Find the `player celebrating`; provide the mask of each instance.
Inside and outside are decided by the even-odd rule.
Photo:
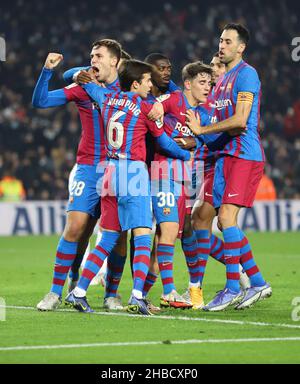
[[[226,25],[220,38],[219,49],[220,61],[225,64],[226,72],[221,81],[217,84],[215,92],[218,123],[203,128],[199,119],[190,110],[187,114],[188,118],[187,124],[195,134],[209,134],[240,129],[242,134],[232,137],[228,144],[219,152],[220,156],[216,163],[213,191],[213,202],[215,208],[219,208],[218,215],[218,222],[223,232],[227,282],[225,288],[217,294],[215,298],[203,308],[209,311],[220,311],[235,303],[238,310],[248,307],[257,301],[262,295],[266,297],[271,295],[272,291],[270,286],[263,278],[253,258],[250,246],[243,231],[237,225],[238,213],[242,207],[252,207],[258,185],[263,173],[265,157],[261,143],[259,133],[260,82],[256,70],[245,62],[242,57],[249,40],[249,31],[241,25],[232,23]],[[239,285],[239,268],[241,249],[246,241],[249,251],[243,265],[250,279],[251,286],[242,297]]]
[[[35,107],[45,108],[63,105],[71,101],[75,102],[80,114],[82,125],[82,135],[77,154],[77,168],[70,194],[67,210],[67,220],[64,232],[58,244],[51,290],[37,306],[38,310],[54,310],[60,305],[63,287],[70,268],[78,252],[83,254],[89,238],[100,215],[99,195],[96,188],[97,183],[100,176],[97,170],[97,164],[106,159],[102,125],[102,119],[97,106],[80,86],[73,84],[65,88],[49,92],[48,85],[54,69],[63,59],[62,54],[50,53],[46,60],[45,65],[34,91],[32,103]],[[91,54],[91,64],[96,72],[95,76],[98,82],[105,81],[113,87],[118,85],[117,72],[117,65],[121,55],[121,46],[115,40],[103,39],[94,43]],[[118,252],[120,260],[122,255]]]
[[[94,251],[89,255],[77,287],[67,296],[66,301],[74,306],[78,311],[87,312],[92,311],[86,299],[86,292],[91,280],[102,266],[104,260],[110,253],[120,235],[121,231],[132,229],[134,234],[135,255],[133,264],[134,278],[132,294],[128,304],[128,311],[132,313],[140,313],[144,315],[152,315],[143,299],[143,289],[149,266],[151,238],[150,233],[152,226],[152,215],[150,207],[150,193],[149,176],[145,164],[146,157],[145,136],[148,129],[154,134],[159,144],[169,153],[182,159],[190,160],[190,152],[181,149],[165,132],[154,123],[149,121],[146,116],[152,110],[152,105],[141,101],[147,97],[152,85],[151,81],[152,67],[145,63],[134,60],[128,60],[122,66],[119,76],[121,87],[124,92],[106,96],[104,89],[93,84],[87,84],[83,87],[99,103],[104,119],[108,156],[110,160],[105,172],[103,184],[108,193],[102,196],[102,213],[100,223],[103,230],[101,240]],[[130,190],[131,181],[136,177],[136,173],[132,174],[131,167],[138,167],[141,171],[142,178],[138,184],[142,186],[142,191]]]

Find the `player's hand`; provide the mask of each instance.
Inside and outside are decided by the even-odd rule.
[[[49,53],[47,57],[45,62],[44,67],[48,69],[54,69],[63,59],[63,55],[58,53]]]
[[[179,146],[184,149],[189,150],[195,148],[197,144],[195,139],[192,137],[186,137],[182,138],[176,138],[174,139]]]
[[[87,71],[83,70],[81,70],[73,76],[73,80],[78,84],[85,84],[89,83],[93,81],[92,75]]]
[[[195,135],[199,135],[203,133],[202,132],[201,122],[199,114],[195,114],[193,110],[187,110],[186,115],[186,123],[189,128],[190,128]]]
[[[149,120],[153,121],[157,121],[158,120],[163,121],[164,112],[163,105],[159,102],[155,102],[157,103],[154,103],[152,108],[147,116]]]

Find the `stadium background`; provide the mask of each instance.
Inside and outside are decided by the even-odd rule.
[[[80,134],[80,124],[75,105],[47,110],[36,110],[31,105],[31,98],[34,86],[47,54],[50,50],[64,54],[64,61],[51,81],[51,89],[64,86],[62,72],[71,67],[89,63],[89,51],[92,42],[100,37],[116,38],[133,57],[142,59],[150,52],[159,51],[169,56],[173,64],[173,79],[180,85],[180,70],[186,62],[201,59],[207,62],[218,48],[219,33],[223,25],[230,20],[244,23],[251,31],[251,41],[245,59],[258,70],[262,81],[262,138],[268,161],[266,169],[275,184],[278,198],[293,199],[300,198],[300,87],[299,62],[293,62],[291,56],[293,38],[300,35],[297,5],[284,1],[269,1],[228,2],[215,1],[213,6],[201,1],[152,2],[148,4],[135,1],[114,1],[113,13],[108,2],[98,1],[79,2],[54,0],[50,2],[27,2],[20,0],[13,2],[1,2],[1,14],[0,35],[5,38],[7,46],[6,62],[1,62],[0,104],[0,178],[6,171],[17,176],[24,184],[27,200],[54,200],[67,198],[67,181],[69,172],[75,162],[76,150]]]

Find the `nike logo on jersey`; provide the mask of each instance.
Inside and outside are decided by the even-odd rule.
[[[207,196],[212,197],[213,195],[206,192],[205,191],[205,196]]]
[[[229,192],[228,197],[230,198],[238,195],[240,194],[230,194]]]
[[[186,114],[181,112],[180,111],[180,115],[185,116],[186,116]]]

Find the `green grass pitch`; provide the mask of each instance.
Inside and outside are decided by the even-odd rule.
[[[267,281],[271,283],[273,290],[273,296],[244,311],[229,310],[221,313],[206,313],[201,311],[183,310],[164,310],[162,314],[151,317],[131,316],[121,312],[115,314],[107,313],[101,308],[103,301],[103,287],[93,287],[89,289],[88,296],[90,304],[98,312],[94,314],[83,314],[70,310],[66,311],[64,306],[57,312],[39,312],[33,308],[50,289],[54,257],[58,237],[54,236],[0,238],[0,297],[6,301],[6,321],[0,321],[0,363],[125,363],[160,363],[164,364],[177,363],[197,364],[204,363],[300,363],[300,321],[292,320],[292,311],[295,319],[300,318],[300,299],[300,274],[299,233],[249,233],[248,237],[252,246],[257,262]],[[211,259],[208,264],[204,285],[205,301],[210,300],[218,289],[223,289],[225,278],[224,267]],[[179,292],[183,292],[187,286],[188,278],[184,257],[178,242],[175,259],[175,283]],[[131,288],[131,278],[127,261],[119,291],[125,303],[128,299]],[[151,292],[149,297],[158,305],[161,292],[161,283],[159,279]],[[41,349],[32,349],[38,345]]]

